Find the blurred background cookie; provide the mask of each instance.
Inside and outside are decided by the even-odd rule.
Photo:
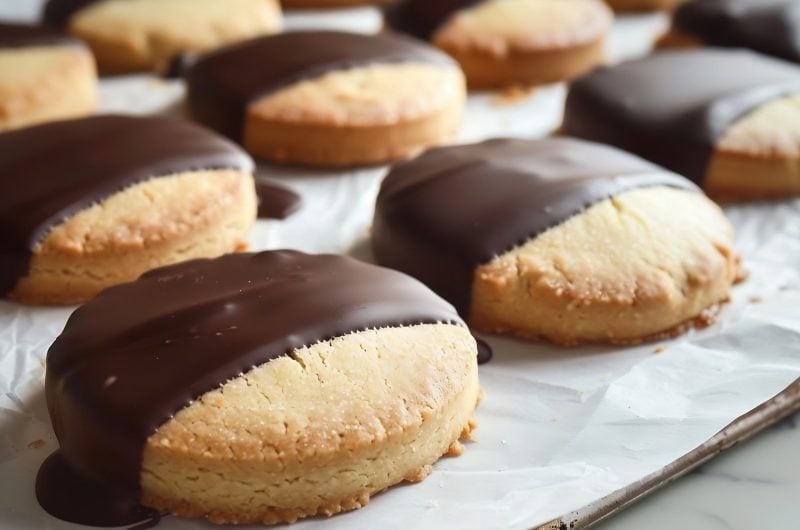
[[[575,78],[605,61],[605,39],[611,27],[612,15],[601,0],[482,0],[401,0],[387,9],[387,23],[390,28],[428,39],[455,58],[465,71],[470,89],[493,89],[519,85],[525,86],[546,84]]]
[[[569,92],[562,129],[566,134],[615,145],[644,157],[702,184],[707,192],[715,197],[737,199],[776,198],[800,193],[800,66],[744,50],[698,49],[660,52],[649,57],[598,70],[575,82]]]
[[[184,53],[198,53],[250,38],[279,31],[281,27],[280,7],[275,0],[50,0],[44,7],[43,19],[46,23],[63,26],[89,44],[97,60],[100,70],[105,73],[119,73],[147,70],[166,71],[173,60]]]
[[[793,0],[772,0],[765,2],[761,0],[698,0],[685,3],[675,12],[671,30],[659,40],[659,46],[701,46],[744,47],[791,61],[800,62],[800,2]]]
[[[233,143],[188,122],[159,118],[104,116],[46,124],[0,134],[0,177],[5,191],[0,197],[0,259],[0,293],[27,304],[74,304],[88,299],[107,286],[133,280],[151,268],[192,258],[215,256],[241,248],[257,213],[251,159]]]
[[[637,12],[661,10],[672,10],[688,0],[605,0],[610,7],[616,11],[623,12]]]
[[[386,34],[371,36],[329,31],[304,31],[287,33],[254,40],[210,54],[200,59],[187,74],[189,108],[193,118],[242,143],[249,152],[271,161],[326,166],[338,166],[377,163],[404,157],[447,140],[457,131],[465,99],[464,78],[457,65],[443,53],[427,45],[404,36]]]
[[[135,282],[108,290],[75,312],[47,355],[46,397],[60,449],[44,462],[37,479],[37,499],[51,514],[73,522],[112,525],[132,524],[148,513],[138,503],[184,517],[206,517],[216,523],[279,523],[319,514],[330,515],[364,506],[374,494],[403,481],[420,482],[443,454],[461,454],[459,439],[473,428],[472,418],[479,395],[476,342],[453,308],[419,282],[405,275],[341,256],[275,251],[193,261],[152,271]],[[116,499],[108,499],[108,491],[120,492]],[[94,498],[92,489],[107,493]]]
[[[93,57],[87,47],[80,41],[57,31],[45,28],[5,23],[0,23],[0,112],[0,131],[21,127],[52,120],[83,116],[93,112],[97,104],[97,76]]]
[[[392,3],[393,0],[280,0],[281,5],[285,8],[290,9],[304,9],[335,8],[350,7],[372,5],[386,5]]]
[[[591,342],[631,343],[681,333],[697,322],[707,323],[719,303],[726,301],[738,267],[732,247],[732,230],[723,212],[687,180],[615,148],[564,137],[540,140],[492,140],[483,143],[430,150],[418,158],[395,166],[386,178],[378,196],[371,240],[377,262],[417,277],[454,304],[473,327],[487,332],[505,332],[529,338],[542,337],[563,345]]]

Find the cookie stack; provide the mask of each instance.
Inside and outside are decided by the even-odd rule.
[[[75,523],[106,526],[133,524],[166,513],[220,523],[280,523],[361,508],[374,495],[396,484],[423,480],[442,456],[461,454],[480,396],[475,330],[570,346],[664,340],[712,323],[741,275],[731,225],[714,199],[774,199],[800,194],[800,83],[793,4],[739,11],[737,0],[686,3],[661,46],[683,46],[612,66],[606,52],[616,10],[673,9],[675,0],[401,0],[389,2],[301,0],[49,0],[42,13],[47,26],[0,25],[0,123],[0,175],[7,190],[0,198],[0,289],[11,304],[80,304],[48,351],[45,395],[60,448],[42,464],[35,489],[40,503],[51,515]],[[264,184],[253,156],[266,174],[277,164],[335,170],[392,163],[377,196],[370,238],[376,266],[344,256],[246,248],[260,209],[281,219],[294,210],[297,194]],[[455,146],[470,90],[526,89],[556,83],[569,84],[560,134],[542,139],[502,138]],[[186,90],[185,117],[97,115],[97,74],[162,73],[176,69]],[[282,33],[281,8],[336,8],[383,3],[387,31],[372,35],[318,29]]]

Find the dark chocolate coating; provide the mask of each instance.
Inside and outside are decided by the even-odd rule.
[[[256,192],[259,200],[258,211],[258,217],[268,219],[286,219],[302,207],[302,197],[287,187],[274,182],[270,182],[261,180],[256,180]]]
[[[478,4],[484,0],[399,0],[385,9],[385,17],[387,25],[394,30],[404,32],[428,40],[448,19],[459,11]]]
[[[432,63],[455,67],[455,63],[444,54],[425,44],[404,36],[391,34],[366,35],[329,31],[299,31],[258,38],[211,53],[199,59],[186,75],[190,113],[196,120],[236,140],[242,139],[246,110],[249,104],[262,97],[301,80],[317,77],[329,72],[376,64],[410,62]]]
[[[37,26],[0,22],[0,48],[15,48],[39,46],[51,46],[64,45],[81,46],[83,45],[81,41],[55,29],[42,26]]]
[[[593,204],[631,189],[654,186],[668,186],[690,190],[698,189],[687,180],[615,148],[568,138],[550,138],[541,140],[492,140],[477,144],[433,149],[414,160],[396,165],[384,181],[378,196],[372,232],[372,246],[378,263],[415,276],[457,307],[462,316],[468,317],[475,268],[559,224]]]
[[[698,183],[702,183],[718,140],[737,119],[771,100],[800,92],[800,67],[750,51],[705,48],[696,50],[660,52],[646,58],[599,69],[574,83],[568,95],[562,129],[565,134],[613,145],[639,155],[689,178]]]
[[[103,0],[49,0],[44,7],[42,14],[42,20],[46,23],[59,26],[65,26],[69,23],[69,19],[76,13],[82,9],[90,5]]]
[[[143,449],[147,439],[163,424],[198,397],[247,371],[304,346],[369,328],[443,322],[464,326],[453,307],[415,280],[403,274],[342,256],[305,254],[293,251],[272,251],[255,254],[234,254],[211,260],[196,260],[151,271],[135,282],[110,288],[74,312],[61,335],[48,351],[45,389],[48,407],[64,460],[82,477],[87,477],[124,497],[138,500]],[[37,479],[42,492],[68,486],[55,482],[45,466]],[[85,505],[69,514],[75,522],[84,522],[93,517],[95,506]]]
[[[677,10],[674,17],[674,26],[678,31],[698,38],[708,45],[728,47],[744,47],[791,61],[800,62],[800,3],[796,0],[696,0],[682,5]]]
[[[193,170],[216,169],[235,169],[252,173],[254,167],[251,158],[236,145],[206,129],[182,120],[148,117],[99,116],[50,123],[0,134],[0,178],[4,191],[0,196],[0,295],[7,295],[14,287],[18,279],[27,273],[29,261],[36,246],[51,228],[83,209],[108,197],[126,187],[151,178]]]

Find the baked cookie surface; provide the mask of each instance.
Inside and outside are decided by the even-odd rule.
[[[120,73],[145,70],[167,71],[171,62],[182,54],[205,52],[228,44],[279,31],[281,27],[280,6],[276,0],[134,0],[50,0],[44,7],[43,20],[47,23],[62,26],[88,43],[97,59],[99,67],[103,73]]]
[[[623,12],[638,12],[660,10],[671,10],[688,1],[686,0],[605,0],[610,7],[616,11]]]
[[[571,345],[586,342],[633,342],[681,332],[706,309],[726,300],[736,272],[731,229],[721,210],[687,180],[629,154],[607,146],[565,138],[539,140],[495,140],[482,143],[431,150],[415,160],[396,166],[385,179],[378,197],[371,241],[377,262],[415,276],[456,305],[472,326],[490,332],[508,332],[525,337],[543,337],[560,344]],[[691,219],[675,219],[674,211],[692,211]]]
[[[272,251],[188,262],[148,272],[135,282],[110,289],[75,312],[49,352],[45,395],[61,449],[45,462],[37,479],[37,497],[48,511],[67,520],[85,522],[111,506],[94,502],[64,505],[60,494],[89,477],[119,494],[116,513],[106,514],[106,523],[128,524],[142,518],[143,505],[187,517],[206,517],[217,523],[275,523],[358,508],[372,495],[399,482],[422,480],[442,454],[459,451],[458,438],[469,431],[479,393],[475,341],[452,307],[409,276],[340,256],[308,255],[292,251]]]
[[[0,134],[0,171],[6,191],[0,198],[0,253],[4,262],[0,274],[0,293],[25,303],[74,303],[84,301],[109,285],[133,280],[146,270],[185,259],[214,256],[240,248],[255,218],[256,203],[250,158],[234,144],[200,127],[177,119],[104,116],[57,122]]]
[[[195,119],[242,143],[249,152],[271,161],[326,166],[341,166],[376,163],[404,157],[449,139],[458,127],[465,97],[463,76],[456,64],[440,51],[404,36],[387,34],[371,36],[331,31],[301,31],[262,38],[210,54],[199,61],[187,74],[189,108]]]
[[[480,89],[493,89],[519,85],[526,86],[546,84],[575,78],[603,63],[605,59],[605,38],[610,29],[612,18],[608,8],[599,0],[576,0],[569,2],[558,0],[461,0],[402,0],[387,8],[387,21],[390,28],[428,39],[456,59],[464,70],[470,87]]]
[[[574,83],[569,92],[562,129],[565,134],[614,145],[644,157],[702,184],[708,193],[716,197],[742,199],[789,196],[800,192],[800,162],[796,129],[791,118],[800,89],[800,66],[744,50],[698,49],[660,52],[649,57],[598,70]],[[787,119],[772,120],[763,116],[776,116],[775,104],[781,105],[778,116],[785,110]]]
[[[749,48],[761,53],[800,63],[800,3],[793,0],[772,0],[768,1],[748,0],[704,0],[689,2],[681,6],[674,14],[672,28],[660,41],[661,46],[677,46],[700,45]]]
[[[97,103],[97,76],[93,58],[87,47],[78,40],[51,29],[0,22],[0,125],[0,132],[43,122],[86,115],[93,112]]]

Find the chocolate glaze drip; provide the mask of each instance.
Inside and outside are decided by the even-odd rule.
[[[480,365],[488,363],[493,357],[493,350],[489,344],[483,340],[476,338],[478,353],[477,361]]]
[[[566,138],[550,138],[542,140],[492,140],[477,144],[433,149],[414,160],[396,165],[384,181],[378,196],[372,234],[373,251],[378,263],[400,270],[418,278],[456,306],[462,316],[468,317],[474,271],[476,267],[555,226],[593,204],[632,188],[666,186],[697,190],[690,182],[634,156],[610,147]]]
[[[251,172],[253,168],[252,160],[239,147],[203,128],[182,120],[113,116],[102,116],[89,118],[56,122],[0,134],[0,179],[4,190],[0,197],[0,295],[5,295],[13,289],[18,279],[27,273],[29,261],[36,246],[50,229],[75,213],[133,184],[155,177],[192,170],[228,168]]]
[[[302,197],[290,189],[277,183],[260,180],[256,180],[256,192],[259,200],[258,213],[258,218],[271,219],[286,219],[302,207]]]
[[[674,18],[674,27],[681,32],[697,37],[707,44],[715,46],[751,48],[760,52],[796,62],[800,62],[800,3],[795,0],[703,0],[684,3],[676,12]]]
[[[12,48],[38,46],[65,45],[82,46],[81,41],[52,28],[0,22],[0,48]]]
[[[68,24],[70,17],[82,9],[90,5],[103,0],[49,0],[43,9],[42,16],[43,21],[49,24],[64,26]]]
[[[213,260],[196,260],[147,272],[136,282],[110,288],[72,314],[64,330],[48,351],[45,389],[48,407],[60,447],[58,454],[77,477],[87,478],[133,503],[139,498],[139,481],[145,440],[176,413],[203,394],[248,371],[297,348],[367,328],[441,322],[464,325],[453,308],[420,283],[400,273],[341,256],[305,254],[293,251],[273,251],[254,254],[232,254]],[[53,493],[72,486],[70,478],[53,474],[46,464],[37,478],[38,499],[49,512]],[[69,513],[54,513],[76,522],[107,523],[97,518],[95,504],[82,504]]]
[[[743,50],[701,49],[699,50],[661,52],[645,58],[598,70],[574,83],[568,95],[563,126],[565,134],[614,145],[642,156],[698,182],[702,182],[717,143],[728,127],[745,114],[761,105],[779,97],[800,92],[800,68],[792,64]]]
[[[298,81],[319,76],[332,71],[341,70],[372,64],[411,62],[433,63],[454,66],[453,62],[444,54],[426,45],[404,36],[391,34],[363,35],[331,31],[301,31],[263,37],[229,47],[202,57],[186,74],[189,108],[195,119],[236,140],[242,137],[246,110],[249,104],[266,95]]]
[[[430,39],[435,32],[452,16],[459,11],[480,4],[483,0],[400,0],[385,9],[385,18],[388,26],[395,30],[405,32],[424,39]]]

